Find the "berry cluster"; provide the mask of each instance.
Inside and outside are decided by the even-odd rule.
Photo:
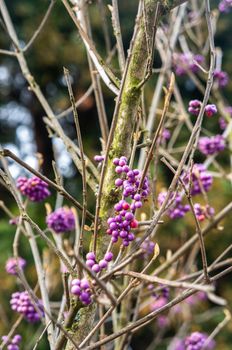
[[[154,292],[153,293],[154,286],[155,285],[151,284],[149,285],[148,286],[148,290],[150,290],[152,292],[152,296],[156,299],[152,302],[151,307],[152,311],[157,310],[167,304],[169,299],[169,288],[161,285],[162,288],[158,294]]]
[[[207,294],[205,292],[201,291],[199,291],[199,292],[192,295],[188,297],[185,301],[185,302],[191,306],[193,306],[199,303],[200,302],[206,301],[207,299]]]
[[[53,230],[57,233],[61,233],[68,232],[74,229],[75,227],[75,218],[73,213],[72,210],[66,207],[62,207],[49,214],[46,218],[46,222],[49,228]]]
[[[129,246],[130,241],[134,241],[135,237],[131,230],[138,227],[138,223],[135,217],[135,210],[142,207],[142,200],[148,196],[149,190],[149,186],[148,179],[146,176],[141,187],[141,194],[138,193],[140,182],[141,176],[141,172],[137,169],[131,170],[128,165],[126,157],[122,157],[120,158],[114,158],[113,163],[116,167],[115,172],[122,176],[115,180],[115,186],[119,188],[122,187],[123,199],[118,202],[114,207],[115,211],[115,216],[110,218],[107,220],[108,226],[107,234],[112,235],[112,242],[116,243],[120,237],[124,246]],[[129,204],[125,198],[133,200]]]
[[[21,335],[17,334],[11,339],[10,340],[8,336],[2,336],[2,341],[3,341],[6,346],[7,344],[7,350],[19,350],[19,345],[22,339]]]
[[[124,246],[128,246],[130,241],[133,241],[135,238],[134,234],[130,230],[138,226],[138,222],[134,218],[134,214],[130,211],[128,211],[128,210],[130,206],[127,202],[122,200],[115,206],[116,208],[117,215],[114,217],[108,219],[107,222],[109,227],[106,233],[112,236],[112,242],[115,243],[118,241],[119,237],[124,241],[122,242]],[[128,209],[123,209],[126,208]]]
[[[215,212],[213,208],[208,205],[204,206],[202,206],[198,203],[195,203],[194,206],[194,211],[196,216],[199,221],[203,221],[206,219],[204,218],[209,218],[213,216]]]
[[[113,253],[111,252],[107,252],[104,257],[104,259],[103,259],[98,262],[96,261],[96,257],[94,253],[95,252],[89,252],[86,256],[86,264],[93,272],[97,273],[101,271],[102,270],[107,268],[108,264],[113,258]]]
[[[167,214],[171,219],[175,219],[184,217],[186,213],[190,210],[190,207],[187,203],[186,205],[182,204],[182,198],[183,196],[179,193],[174,194],[173,192],[169,201],[168,206]],[[162,205],[167,195],[167,191],[163,191],[159,193],[158,198],[158,202],[160,206]]]
[[[203,349],[204,343],[208,337],[206,334],[199,332],[192,332],[185,340],[185,349],[188,350],[199,350]],[[207,346],[208,347],[204,347],[205,350],[210,350],[214,349],[215,345],[214,341],[211,340]]]
[[[205,155],[211,155],[216,154],[224,150],[226,145],[224,137],[221,135],[219,134],[214,136],[208,137],[201,137],[199,140],[198,144],[198,148],[201,153]]]
[[[230,10],[232,7],[232,0],[222,0],[219,4],[219,11],[222,12],[226,13],[230,12]]]
[[[152,254],[154,254],[155,243],[148,238],[146,238],[143,243],[142,243],[140,247],[143,251],[143,255],[146,257]],[[138,241],[139,243],[139,240]]]
[[[91,293],[90,284],[88,280],[84,278],[82,279],[73,279],[71,283],[71,293],[78,297],[81,302],[85,305],[89,305],[91,302]]]
[[[207,192],[209,191],[212,185],[213,181],[212,175],[208,172],[203,164],[194,164],[192,171],[184,172],[182,175],[182,179],[185,184],[185,185],[189,186],[191,181],[191,195],[194,195],[201,194],[203,189],[206,193]],[[191,180],[190,182],[190,178],[191,176]]]
[[[6,262],[5,268],[7,273],[11,274],[12,275],[17,275],[17,269],[21,269],[22,270],[24,269],[26,265],[26,261],[23,258],[19,257],[18,258],[10,257]]]
[[[223,71],[219,70],[215,70],[214,73],[214,81],[216,82],[218,86],[222,88],[226,86],[229,82],[229,78],[227,73]]]
[[[39,300],[39,301],[36,306],[38,307],[36,309],[33,303],[32,304],[31,298],[28,292],[26,291],[22,291],[24,292],[19,292],[13,293],[10,302],[12,310],[13,310],[23,315],[27,321],[31,323],[38,322],[44,315],[42,301]],[[37,310],[41,311],[39,312],[39,314]]]
[[[173,60],[175,73],[179,76],[182,76],[188,73],[188,71],[191,71],[192,73],[196,73],[199,71],[199,67],[198,64],[200,65],[204,62],[204,58],[203,56],[198,54],[196,55],[195,55],[191,53],[175,53],[173,56]]]
[[[202,104],[200,100],[194,99],[196,100],[191,100],[189,103],[188,111],[193,115],[198,116]],[[204,112],[207,117],[211,117],[215,114],[217,113],[217,109],[216,105],[212,104],[208,104],[207,106],[206,104],[205,110]]]
[[[35,176],[31,178],[22,177],[18,177],[16,185],[17,187],[23,195],[28,197],[31,201],[35,202],[39,202],[42,201],[47,198],[51,194],[48,188],[48,184],[43,181],[39,178]]]

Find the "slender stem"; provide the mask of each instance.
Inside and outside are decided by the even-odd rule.
[[[40,34],[48,19],[55,4],[56,0],[51,0],[51,1],[45,14],[40,24],[34,33],[29,41],[25,46],[22,51],[24,52],[28,51],[28,49],[32,46],[34,42],[37,38],[39,34]]]
[[[83,190],[82,192],[83,198],[83,202],[82,219],[80,233],[79,240],[79,244],[78,255],[82,255],[83,234],[87,210],[87,192],[86,171],[86,162],[84,154],[83,144],[82,139],[80,127],[79,120],[77,112],[75,105],[75,101],[72,89],[69,75],[69,71],[65,68],[64,67],[64,72],[69,92],[70,99],[72,106],[73,110],[73,114],[76,128],[78,143],[80,151],[82,166],[82,186]]]

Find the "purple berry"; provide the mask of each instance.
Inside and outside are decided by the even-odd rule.
[[[88,280],[84,278],[84,280],[83,278],[80,282],[80,286],[82,289],[86,289],[90,288],[90,285]]]
[[[205,113],[207,117],[211,117],[215,114],[217,113],[217,108],[214,104],[210,104],[206,106],[205,109]]]
[[[164,128],[162,132],[161,138],[161,142],[164,142],[169,140],[171,136],[171,134],[169,130],[165,128]]]
[[[115,180],[115,186],[118,187],[122,186],[123,182],[123,180],[119,178]]]
[[[111,252],[107,252],[104,257],[104,259],[108,262],[110,262],[113,258],[113,253]]]
[[[142,202],[141,201],[137,201],[134,203],[136,209],[137,208],[141,208],[142,206]]]
[[[99,263],[99,265],[101,269],[105,269],[106,268],[108,264],[106,260],[100,260]]]
[[[123,230],[121,231],[120,232],[120,237],[122,238],[126,238],[128,234],[127,231]]]
[[[133,220],[134,219],[134,215],[130,212],[127,212],[125,215],[125,219],[129,221]]]
[[[80,286],[75,285],[71,287],[71,293],[75,295],[78,295],[79,296],[81,292],[81,290]]]
[[[114,158],[113,160],[113,164],[117,166],[118,164],[119,166],[119,158]]]
[[[81,281],[79,280],[81,279],[73,279],[71,283],[72,285],[76,285],[80,286]]]
[[[96,263],[94,262],[96,261],[92,260],[88,259],[90,260],[86,260],[86,264],[89,268],[93,268],[91,267]]]
[[[86,254],[86,259],[89,260],[94,260],[95,262],[95,253],[94,252],[90,252]]]
[[[99,163],[103,161],[105,158],[105,156],[97,155],[94,156],[94,161],[99,162]]]
[[[97,273],[101,270],[99,264],[94,264],[92,267],[92,271],[95,271],[93,272]]]
[[[117,174],[121,174],[123,171],[122,167],[121,166],[117,166],[115,169],[115,170]]]
[[[141,195],[139,194],[135,194],[134,197],[135,202],[136,201],[140,201],[141,199]]]
[[[122,167],[124,173],[130,172],[128,171],[130,170],[129,166],[125,165]]]

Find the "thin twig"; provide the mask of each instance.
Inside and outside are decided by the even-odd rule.
[[[80,255],[82,255],[83,234],[86,217],[87,209],[87,193],[86,172],[86,163],[84,153],[83,145],[80,127],[79,120],[77,112],[75,105],[75,101],[72,89],[69,75],[69,71],[65,68],[64,67],[64,72],[68,88],[70,99],[72,106],[73,110],[73,114],[76,128],[78,143],[80,151],[82,166],[82,186],[83,190],[82,192],[83,198],[83,202],[82,219],[80,232],[79,241],[78,246],[79,244],[78,253]]]
[[[194,207],[191,195],[191,189],[190,187],[188,191],[185,184],[181,177],[180,176],[179,180],[183,188],[187,198],[195,221],[196,227],[196,231],[198,235],[199,239],[200,246],[202,259],[203,270],[205,275],[205,279],[207,283],[210,283],[210,278],[208,274],[207,265],[207,259],[205,246],[203,237],[202,230],[200,226],[199,222],[195,213]],[[165,158],[162,158],[161,160],[175,175],[175,169],[167,162]],[[192,178],[192,176],[189,177]]]
[[[47,20],[48,19],[50,15],[54,5],[55,5],[56,0],[49,0],[51,1],[45,14],[40,24],[29,41],[22,50],[24,52],[28,51],[28,50],[33,44],[36,39],[43,29],[44,25],[46,24]]]

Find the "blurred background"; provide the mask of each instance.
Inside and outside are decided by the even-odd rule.
[[[57,138],[51,139],[43,122],[44,112],[33,93],[28,90],[28,86],[14,57],[0,55],[0,143],[33,167],[37,168],[39,155],[43,156],[42,172],[49,177],[54,178],[52,160],[56,157],[59,170],[64,178],[65,188],[81,201],[81,179],[61,141]],[[85,49],[75,27],[60,1],[57,1],[43,30],[26,54],[29,67],[53,109],[56,115],[71,106],[63,73],[63,67],[67,67],[70,71],[76,100],[80,98],[91,85],[91,78],[89,72]],[[12,244],[16,228],[8,223],[8,217],[0,211],[0,334],[6,334],[17,317],[9,310],[9,296],[18,288],[16,278],[6,274],[4,266],[7,258],[12,255]],[[28,42],[46,12],[49,1],[13,0],[6,3],[22,46]],[[89,95],[78,108],[85,153],[92,159],[95,154],[99,154],[101,148],[99,127],[95,102],[93,93]],[[167,249],[176,250],[185,238],[193,234],[193,222],[190,214],[183,219],[175,222],[175,225],[167,222],[158,234],[159,243],[161,247],[161,258],[165,257]],[[223,51],[223,69],[232,77],[232,13],[220,15],[218,22],[215,42]],[[206,239],[208,259],[212,261],[231,241],[231,231],[228,218],[221,223],[220,229]],[[119,1],[120,17],[125,50],[127,50],[132,35],[138,0]],[[105,59],[108,54],[104,39],[100,2],[92,0],[89,7],[94,40],[99,51]],[[211,203],[217,212],[231,200],[231,185],[227,180],[217,179],[209,196]],[[191,319],[191,312],[185,316],[193,321],[194,329],[210,332],[224,316],[220,308],[204,319]],[[133,349],[144,349],[159,332],[159,324],[151,324],[145,331],[140,331],[132,344]],[[28,261],[26,274],[32,285],[37,283],[30,250],[24,238],[21,239],[20,254]],[[232,349],[232,328],[231,323],[218,335],[216,349],[227,350]],[[30,342],[32,332],[38,335],[41,328],[23,323],[18,327],[26,342],[22,349],[28,350],[33,348]],[[219,281],[217,288],[217,293],[232,302],[232,287],[231,278],[229,276]],[[45,207],[41,204],[31,204],[29,210],[40,226],[45,228]],[[72,114],[72,112],[60,120],[66,134],[73,140],[77,139]],[[17,207],[8,192],[0,184],[0,199],[17,217]],[[166,342],[160,344],[156,349],[167,349],[168,340],[181,326],[181,319],[170,319],[171,324],[168,329]],[[114,96],[103,86],[104,97],[108,119],[110,124],[114,106]],[[197,96],[197,92],[187,79],[179,78],[179,85],[186,90],[186,105],[191,96]],[[54,302],[58,300],[61,294],[58,271],[55,266],[51,273],[58,281],[51,292]],[[0,49],[11,49],[10,39],[1,25],[0,36]],[[27,173],[13,161],[9,161],[10,170],[14,178]],[[111,50],[116,43],[112,32],[110,14],[105,5],[107,25],[109,29]],[[169,183],[171,175],[160,166],[160,188]],[[147,102],[151,98],[156,78],[155,73],[148,85],[146,96]],[[196,306],[196,315],[206,312],[212,305],[206,300],[201,306]],[[232,105],[232,78],[225,91],[228,102]],[[228,153],[224,152],[220,160],[222,167],[228,167]],[[116,74],[119,74],[119,67],[114,57],[110,65]],[[89,209],[94,211],[94,196],[89,192]],[[218,123],[214,122],[211,126],[213,132],[218,132]],[[46,349],[47,345],[45,341],[40,343],[37,349]],[[218,1],[211,1],[211,7],[217,11]],[[160,64],[159,57],[155,57],[154,68],[158,68]],[[50,206],[54,205],[55,195],[49,199]],[[185,134],[179,142],[184,144]],[[104,0],[104,4],[110,3]]]

